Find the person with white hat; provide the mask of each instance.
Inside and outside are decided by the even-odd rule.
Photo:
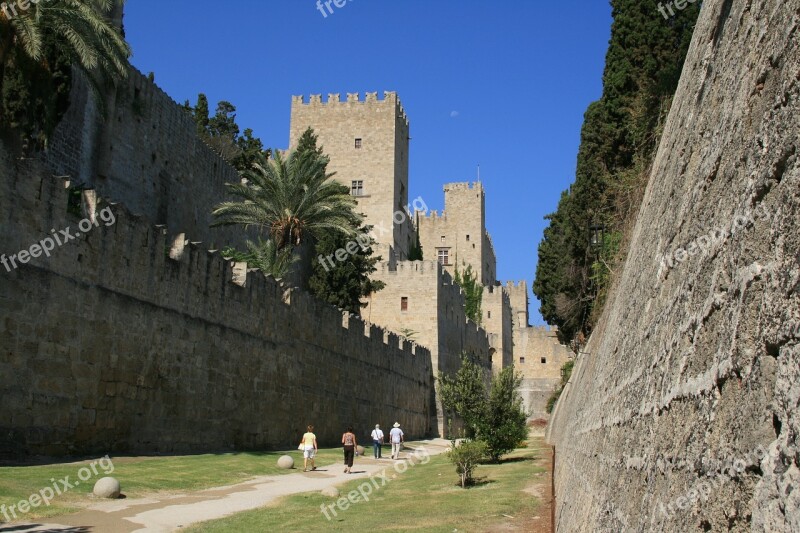
[[[372,440],[373,440],[374,454],[375,459],[381,459],[382,445],[384,443],[385,437],[383,432],[380,428],[380,424],[376,424],[374,429],[371,434]]]
[[[390,432],[390,439],[392,446],[392,459],[399,459],[399,454],[402,447],[402,443],[404,442],[404,434],[400,427],[400,423],[395,421],[393,428]]]

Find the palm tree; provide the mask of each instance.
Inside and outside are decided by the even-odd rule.
[[[16,6],[16,15],[5,10],[0,12],[0,88],[2,87],[4,70],[9,66],[27,59],[47,68],[48,59],[47,40],[56,42],[57,51],[68,55],[71,60],[87,74],[94,90],[99,93],[105,83],[115,83],[127,76],[130,48],[121,33],[106,17],[117,0],[43,0],[36,4],[31,4],[25,12]]]
[[[354,210],[356,204],[347,188],[331,179],[333,174],[326,173],[328,158],[309,151],[289,153],[286,157],[276,152],[273,159],[268,160],[261,154],[252,168],[242,173],[244,179],[241,184],[227,184],[229,192],[242,200],[219,203],[212,213],[217,219],[211,226],[241,225],[257,227],[261,231],[266,231],[278,250],[300,246],[310,237],[319,238],[326,232],[335,231],[354,236],[363,219]]]
[[[247,262],[249,267],[258,269],[266,276],[271,276],[277,279],[285,277],[289,271],[290,266],[298,259],[292,253],[291,248],[285,248],[279,251],[273,240],[264,240],[259,238],[258,243],[248,240],[246,241],[247,253],[240,252],[231,247],[227,248],[222,251],[222,256],[228,259]]]

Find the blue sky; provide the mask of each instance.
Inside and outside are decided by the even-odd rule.
[[[154,72],[157,84],[180,103],[189,98],[193,104],[199,91],[208,95],[213,108],[218,100],[228,100],[237,107],[237,121],[242,129],[251,127],[268,147],[287,147],[291,95],[397,91],[411,122],[410,197],[422,196],[431,209],[443,210],[442,184],[455,181],[475,181],[478,163],[487,193],[487,226],[496,247],[499,280],[527,280],[530,287],[535,274],[538,244],[546,224],[542,217],[555,210],[560,194],[574,179],[580,128],[587,105],[601,96],[603,66],[610,32],[611,8],[605,0],[561,0],[550,2],[523,0],[350,0],[325,18],[317,9],[315,0],[246,0],[225,2],[206,0],[133,0],[126,4],[125,31],[134,51],[133,64],[144,73]],[[531,293],[531,324],[542,324],[537,302]]]

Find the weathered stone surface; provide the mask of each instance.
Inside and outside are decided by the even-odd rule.
[[[115,477],[103,477],[96,482],[93,489],[93,494],[100,498],[115,499],[119,497],[121,492],[120,482]]]
[[[284,455],[279,458],[277,462],[277,466],[282,469],[292,469],[294,466],[294,459],[288,455]]]
[[[798,329],[800,322],[800,161],[800,0],[705,1],[661,142],[622,274],[606,310],[557,407],[549,435],[557,447],[556,484],[558,531],[800,531],[800,475],[797,436],[800,432],[800,351]]]
[[[0,397],[11,415],[0,417],[0,454],[91,454],[111,451],[172,453],[282,447],[298,442],[306,424],[314,424],[321,444],[338,445],[342,427],[352,424],[364,432],[378,420],[401,415],[406,433],[419,437],[430,435],[433,386],[430,352],[423,347],[399,342],[397,335],[365,336],[365,323],[353,316],[343,325],[341,312],[301,291],[288,291],[276,281],[252,271],[234,284],[232,265],[186,236],[189,243],[175,258],[168,255],[171,241],[166,230],[101,197],[98,209],[114,216],[50,252],[8,269],[0,266],[0,335],[4,340],[0,354]],[[68,189],[35,159],[16,162],[0,143],[0,233],[5,256],[25,250],[51,234],[50,228],[69,228],[73,236],[81,219],[67,212]]]

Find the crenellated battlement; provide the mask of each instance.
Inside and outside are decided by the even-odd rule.
[[[449,192],[464,191],[479,191],[483,193],[485,192],[481,181],[475,182],[454,182],[445,184],[443,187],[445,194]]]
[[[515,282],[513,281],[506,281],[506,285],[505,286],[509,289],[526,289],[527,291],[527,281],[523,280]]]
[[[293,110],[301,106],[308,107],[329,107],[358,105],[367,106],[376,106],[380,108],[387,106],[395,106],[397,117],[408,127],[409,123],[408,118],[396,92],[394,91],[384,91],[383,98],[378,98],[378,92],[366,92],[363,96],[359,93],[348,93],[343,101],[341,93],[329,93],[325,101],[322,94],[312,94],[308,97],[308,101],[304,95],[292,95],[292,106]]]
[[[433,361],[431,351],[396,333],[373,325],[245,265],[228,260],[189,234],[179,233],[94,194],[83,194],[85,218],[89,219],[94,205],[99,223],[85,230],[86,221],[66,210],[72,195],[69,180],[53,177],[36,158],[15,162],[0,142],[0,207],[7,215],[2,224],[6,257],[49,236],[49,228],[72,228],[73,240],[10,270],[3,269],[2,296],[10,301],[26,302],[25,313],[7,306],[0,310],[0,323],[20,324],[10,331],[15,356],[38,365],[24,365],[12,374],[0,372],[0,390],[15,386],[42,399],[41,406],[32,406],[30,417],[22,417],[12,426],[21,453],[53,452],[41,442],[63,442],[63,449],[85,454],[98,447],[120,446],[143,453],[282,447],[295,440],[295,419],[317,416],[318,436],[332,442],[342,425],[353,422],[365,427],[390,408],[402,418],[408,434],[422,437],[430,432]],[[264,415],[262,405],[280,405],[305,390],[319,391],[320,412],[300,411],[288,417],[281,408]],[[351,395],[380,397],[353,420]],[[81,334],[63,333],[64,324],[73,322],[80,317]],[[52,415],[53,424],[43,430],[31,422]],[[51,339],[45,352],[37,339]],[[137,432],[118,431],[136,425]],[[141,412],[154,414],[142,421]],[[85,380],[97,386],[80,386]],[[64,366],[64,355],[72,362]]]
[[[376,272],[381,274],[388,273],[411,274],[418,273],[422,275],[439,274],[443,272],[443,268],[439,262],[435,260],[424,260],[420,261],[397,261],[395,262],[385,261],[375,264]]]
[[[380,338],[380,342],[397,348],[407,355],[422,355],[427,348],[399,342],[399,336],[392,332],[387,342],[385,335],[372,337],[370,329],[362,319],[354,315],[343,317],[339,309],[297,289],[289,289],[279,281],[255,269],[247,269],[245,264],[227,260],[216,250],[209,250],[205,243],[192,240],[190,235],[171,233],[165,225],[154,225],[141,216],[130,212],[124,205],[98,197],[96,205],[113,210],[115,223],[107,227],[100,226],[87,233],[77,245],[83,247],[91,241],[91,248],[80,253],[84,265],[103,265],[96,274],[98,283],[118,283],[117,289],[136,292],[136,287],[153,287],[165,282],[181,284],[199,292],[195,295],[186,294],[186,300],[167,298],[168,291],[161,292],[150,289],[148,294],[138,294],[138,298],[186,311],[200,299],[206,300],[207,309],[215,308],[228,320],[239,323],[248,312],[231,312],[234,307],[244,305],[253,313],[271,315],[275,305],[287,308],[290,314],[307,317],[300,322],[312,320],[322,329],[348,335],[357,334],[368,339]],[[38,177],[41,193],[40,211],[43,216],[56,216],[44,225],[66,228],[70,223],[65,207],[68,203],[69,179]],[[53,266],[74,274],[86,275],[93,272],[69,261],[71,256],[68,245],[48,260],[38,259],[30,262],[45,268]],[[435,271],[441,268],[435,260],[398,263],[399,270]],[[27,241],[35,242],[36,234],[25,236],[25,231],[19,231],[16,238],[5,243],[24,248]],[[27,195],[34,190],[14,191],[14,196]],[[126,276],[116,277],[113,272],[126,272]],[[295,322],[299,319],[286,317],[287,321]],[[223,304],[229,311],[222,313]]]

